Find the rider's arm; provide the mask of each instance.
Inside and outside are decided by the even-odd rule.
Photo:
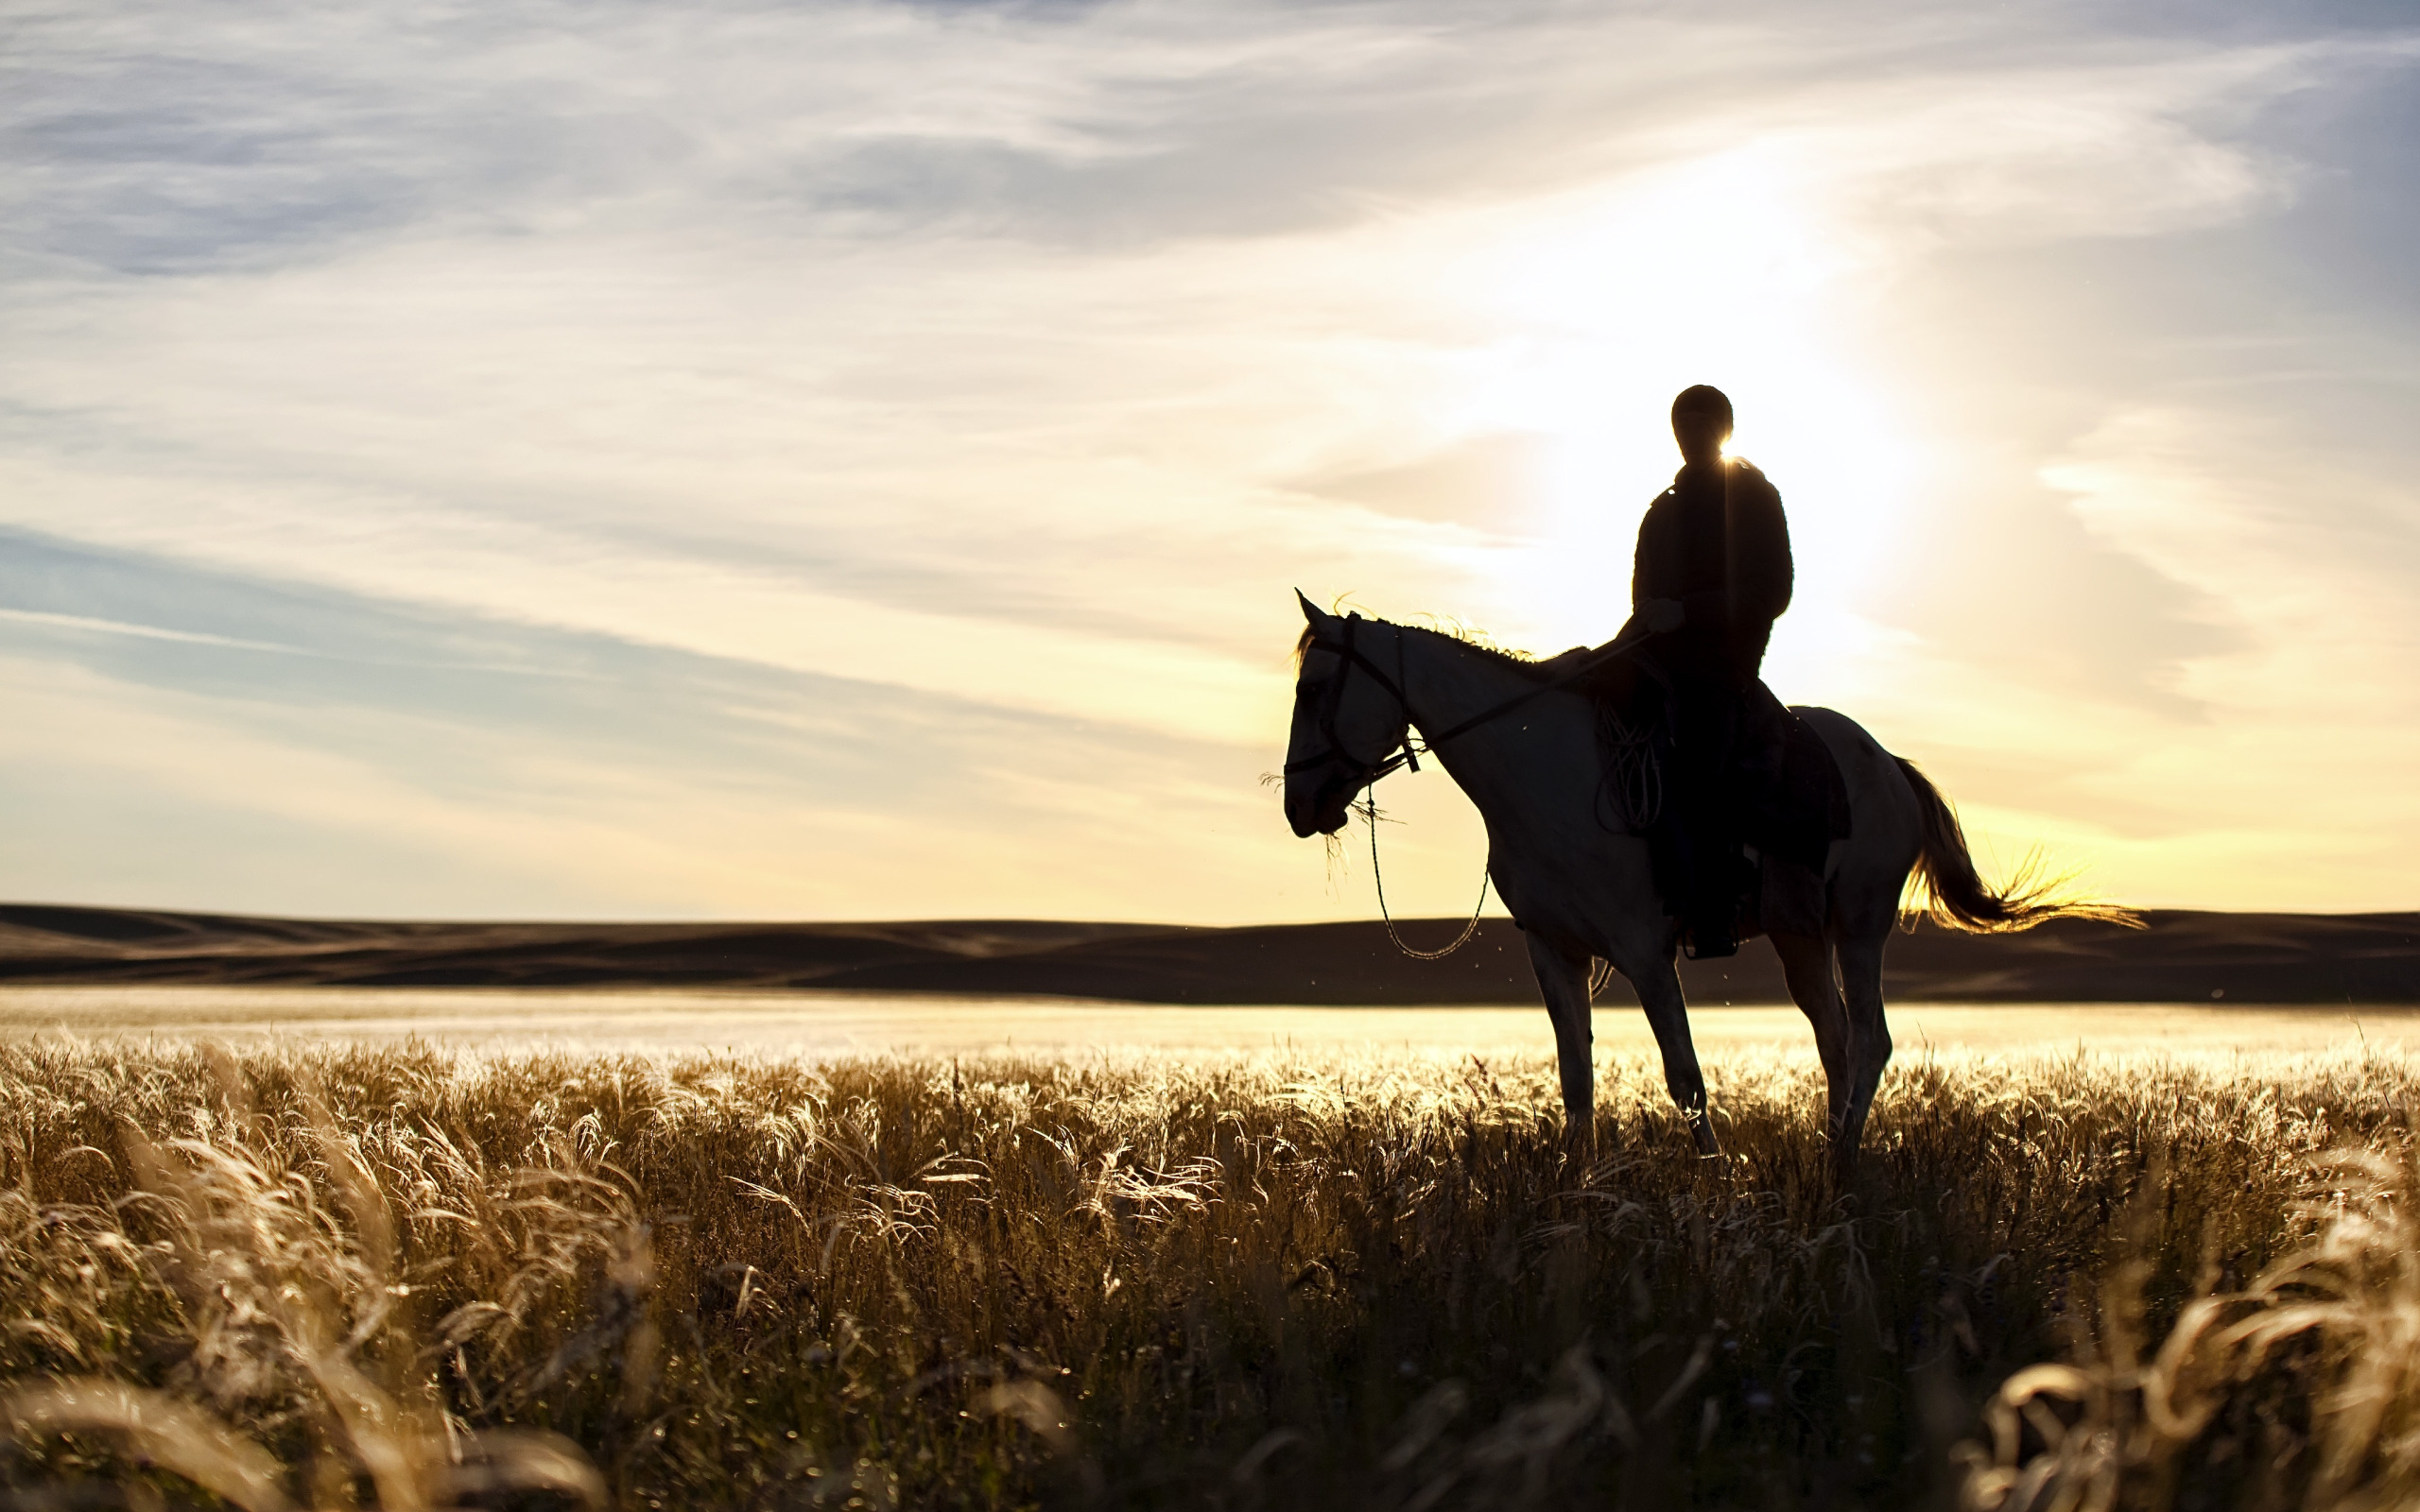
[[[1675,538],[1676,518],[1660,498],[1651,505],[1641,524],[1635,549],[1632,591],[1633,621],[1658,634],[1679,627],[1680,604],[1676,590],[1680,575],[1678,541]]]
[[[1668,564],[1669,552],[1665,549],[1663,521],[1654,505],[1651,504],[1649,510],[1641,522],[1634,549],[1632,603],[1633,614],[1642,612],[1648,601],[1666,595],[1669,576]]]
[[[1754,486],[1740,489],[1734,513],[1735,527],[1740,533],[1734,559],[1735,611],[1740,620],[1769,623],[1782,614],[1790,604],[1794,583],[1794,570],[1786,517],[1778,492],[1759,474],[1753,479]]]

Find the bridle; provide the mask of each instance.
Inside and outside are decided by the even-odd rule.
[[[1341,620],[1341,640],[1330,641],[1314,634],[1305,642],[1304,652],[1321,648],[1340,657],[1340,668],[1322,692],[1318,729],[1328,744],[1320,751],[1288,763],[1283,770],[1289,779],[1296,771],[1340,761],[1356,774],[1353,787],[1364,793],[1364,817],[1369,821],[1373,875],[1382,918],[1391,939],[1407,956],[1433,961],[1451,954],[1477,935],[1489,884],[1489,874],[1483,868],[1479,895],[1467,926],[1454,941],[1439,950],[1417,950],[1401,938],[1388,910],[1378,855],[1374,783],[1398,769],[1419,770],[1418,754],[1443,745],[1551,691],[1562,688],[1642,643],[1646,630],[1615,641],[1561,674],[1461,720],[1443,732],[1413,742],[1418,723],[1407,695],[1405,631],[1394,625],[1397,667],[1392,678],[1356,644],[1357,629],[1365,623],[1357,610]],[[1406,722],[1400,748],[1388,751],[1374,762],[1363,762],[1348,749],[1335,728],[1347,680],[1357,665],[1394,697]],[[1591,995],[1603,984],[1592,971]]]
[[[1414,744],[1418,721],[1405,691],[1405,635],[1403,627],[1394,625],[1397,669],[1392,677],[1356,644],[1357,627],[1367,624],[1357,610],[1341,620],[1341,640],[1330,641],[1315,634],[1305,643],[1305,652],[1322,649],[1340,657],[1340,669],[1323,691],[1318,729],[1328,744],[1320,751],[1285,764],[1285,775],[1340,759],[1360,775],[1354,785],[1363,789],[1399,769],[1419,770],[1418,757],[1549,692],[1561,689],[1643,643],[1649,633],[1644,629],[1608,644],[1554,678],[1532,686]],[[1392,695],[1405,717],[1406,730],[1400,746],[1373,762],[1362,762],[1346,747],[1335,728],[1346,682],[1357,665]]]
[[[1287,763],[1285,775],[1340,759],[1359,774],[1355,786],[1362,789],[1398,769],[1419,770],[1413,737],[1415,721],[1404,687],[1405,644],[1401,627],[1395,627],[1398,669],[1392,678],[1356,645],[1357,629],[1366,623],[1357,610],[1343,619],[1341,641],[1325,641],[1315,636],[1305,644],[1305,650],[1324,649],[1340,657],[1340,669],[1322,692],[1318,729],[1328,744],[1319,752]],[[1392,749],[1375,762],[1360,762],[1344,745],[1335,727],[1346,683],[1355,666],[1360,667],[1393,696],[1404,714],[1406,727],[1400,749]]]

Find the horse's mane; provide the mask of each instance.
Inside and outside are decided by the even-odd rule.
[[[1543,664],[1540,659],[1525,651],[1497,645],[1482,629],[1458,625],[1449,628],[1439,627],[1430,627],[1430,632],[1454,641],[1486,659],[1533,677],[1539,675]]]
[[[1545,663],[1529,653],[1497,645],[1481,629],[1458,624],[1450,627],[1439,627],[1402,626],[1391,621],[1372,620],[1376,624],[1386,624],[1397,628],[1423,631],[1452,641],[1488,660],[1533,678],[1540,676]],[[1306,623],[1294,648],[1293,659],[1298,670],[1314,639],[1314,628]]]

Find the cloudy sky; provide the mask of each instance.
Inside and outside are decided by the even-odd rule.
[[[1635,521],[1675,463],[1661,417],[1679,387],[1720,383],[1790,510],[1801,584],[1767,666],[1784,698],[1840,707],[1940,779],[2003,864],[2033,846],[2135,903],[2326,910],[2420,906],[2420,26],[2407,4],[828,4],[0,5],[0,898],[342,915],[669,918],[1072,916],[1216,922],[1367,916],[1367,868],[1292,839],[1259,775],[1282,764],[1296,587],[1380,613],[1456,619],[1540,652],[1605,638],[1623,618]],[[1400,909],[1467,909],[1482,855],[1475,816],[1437,771],[1391,782],[1390,892]]]

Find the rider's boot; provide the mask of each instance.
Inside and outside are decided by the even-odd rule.
[[[1705,862],[1695,870],[1685,918],[1684,943],[1691,959],[1710,959],[1733,956],[1738,952],[1742,911],[1754,875],[1735,839],[1727,834],[1700,853]],[[1729,857],[1727,865],[1715,858]]]
[[[1734,956],[1738,949],[1736,903],[1726,900],[1718,903],[1709,900],[1700,907],[1692,910],[1685,928],[1684,944],[1689,958],[1701,960]]]

